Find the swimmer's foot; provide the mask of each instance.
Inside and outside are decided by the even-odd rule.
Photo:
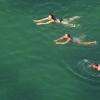
[[[68,20],[72,21],[76,19],[79,19],[81,17],[79,16],[75,16],[71,18]]]
[[[76,24],[78,25],[74,24],[69,25],[72,27],[76,27],[76,28],[80,27],[80,24]]]
[[[81,17],[79,16],[74,16],[75,19],[79,19]]]
[[[92,44],[97,44],[97,41],[93,41],[93,42],[90,43]]]
[[[70,24],[70,27],[76,27],[76,25],[74,24]]]
[[[77,24],[76,27],[80,27],[80,24]]]
[[[94,44],[97,44],[97,41],[94,41]]]

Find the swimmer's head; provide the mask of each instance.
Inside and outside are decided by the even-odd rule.
[[[55,16],[51,14],[47,17],[54,20],[56,20]]]
[[[64,38],[70,38],[71,37],[70,34],[66,34],[65,33]]]
[[[95,64],[92,65],[97,66],[99,65],[95,63]]]
[[[94,63],[92,64],[90,64],[89,67],[97,68],[98,66],[98,64]]]

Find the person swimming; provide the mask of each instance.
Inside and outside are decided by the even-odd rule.
[[[100,71],[100,64],[92,63],[94,64],[91,64],[88,66],[98,71]]]
[[[87,45],[96,44],[96,41],[88,42],[83,42],[78,38],[73,38],[69,35],[71,34],[65,34],[65,35],[53,41],[57,44],[64,44],[62,45],[69,44],[71,42],[72,42],[82,45]],[[63,41],[64,40],[66,41]]]
[[[70,26],[74,27],[76,26],[70,23],[76,19],[81,18],[79,16],[75,16],[71,18],[67,19],[61,19],[57,18],[53,15],[52,14],[47,17],[39,20],[33,20],[34,23],[35,21],[37,25],[40,25],[53,23],[56,22],[54,23],[59,23],[66,24],[66,25],[70,24]],[[45,23],[45,21],[46,21],[46,22]]]
[[[37,25],[49,24],[55,22],[61,23],[60,22],[63,20],[55,18],[55,16],[51,14],[51,15],[48,16],[48,17],[38,20],[34,20],[32,21],[37,23]],[[44,22],[45,21],[47,22]]]

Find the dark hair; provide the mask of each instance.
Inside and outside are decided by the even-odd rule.
[[[56,20],[55,16],[51,14],[50,15],[54,21],[55,20]]]
[[[69,38],[70,36],[71,38],[70,34],[67,34]]]
[[[64,19],[60,18],[60,22],[64,21],[62,20]]]
[[[97,66],[99,65],[95,63],[94,65]]]

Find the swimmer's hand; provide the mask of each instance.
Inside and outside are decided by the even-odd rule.
[[[33,20],[33,22],[38,22],[38,20]]]
[[[56,42],[54,43],[58,44],[62,44],[64,43]]]
[[[91,65],[91,64],[87,66],[89,67],[93,66]]]
[[[94,44],[97,44],[97,41],[95,41]]]
[[[57,42],[57,40],[54,40],[54,42]]]
[[[56,44],[61,44],[57,42],[56,42]]]
[[[88,64],[88,67],[92,67],[93,65],[94,64],[90,64],[89,66]]]
[[[38,23],[35,25],[42,25],[42,23]]]

